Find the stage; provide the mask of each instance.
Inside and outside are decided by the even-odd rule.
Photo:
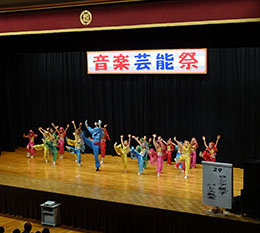
[[[186,217],[189,216],[196,216],[197,222],[199,223],[198,217],[202,217],[203,221],[207,220],[216,222],[217,220],[232,223],[230,224],[240,223],[240,226],[251,227],[259,230],[260,221],[231,213],[224,217],[219,217],[206,214],[206,211],[211,208],[202,204],[202,167],[199,163],[196,168],[190,170],[190,174],[188,179],[183,178],[184,175],[173,165],[168,165],[164,162],[163,172],[159,178],[156,174],[156,167],[148,165],[142,175],[137,175],[138,169],[137,160],[128,159],[128,171],[124,173],[122,162],[120,156],[106,156],[105,161],[102,165],[100,171],[96,172],[94,165],[94,157],[90,154],[82,154],[82,166],[79,166],[75,161],[74,155],[66,152],[63,159],[57,158],[57,163],[54,167],[51,162],[47,163],[43,162],[43,152],[37,152],[36,157],[32,159],[26,157],[26,152],[25,148],[19,148],[14,152],[3,152],[0,158],[0,182],[1,188],[6,187],[13,192],[13,189],[35,191],[45,193],[51,198],[50,193],[57,194],[56,199],[60,196],[67,196],[80,199],[82,204],[83,198],[89,201],[94,201],[96,209],[96,203],[102,203],[102,205],[116,203],[116,209],[120,204],[130,208],[133,206],[138,209],[143,208],[164,211],[166,215],[170,213]],[[234,176],[233,184],[234,190],[234,196],[240,196],[240,191],[243,187],[243,170],[239,168],[234,168],[233,172]],[[94,226],[95,230],[109,232],[107,228]],[[85,224],[71,223],[77,227],[85,227]],[[108,207],[104,213],[110,215]],[[35,213],[35,219],[39,218],[39,213]],[[8,209],[0,206],[1,211]],[[63,224],[69,224],[72,222],[68,221]],[[153,226],[155,233],[157,229]],[[107,225],[102,222],[102,226]],[[114,229],[115,233],[119,229]],[[118,219],[122,219],[121,215]]]

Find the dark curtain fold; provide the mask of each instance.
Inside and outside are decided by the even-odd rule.
[[[13,151],[18,146],[24,145],[28,142],[21,135],[32,129],[36,131],[39,126],[48,127],[52,121],[63,127],[72,120],[84,122],[86,118],[91,123],[99,119],[108,124],[108,130],[112,140],[107,145],[107,153],[114,154],[112,144],[119,139],[120,134],[126,135],[129,133],[140,136],[156,133],[166,139],[176,136],[179,140],[189,139],[194,136],[199,140],[199,150],[205,149],[200,136],[205,135],[208,141],[215,141],[218,133],[222,135],[219,145],[218,161],[230,162],[237,166],[241,166],[244,160],[253,159],[260,159],[258,144],[260,140],[259,124],[260,114],[259,108],[260,66],[260,47],[246,47],[244,48],[208,48],[208,74],[204,75],[90,75],[86,74],[86,56],[85,51],[75,52],[11,53],[1,55],[1,84],[2,106],[1,137],[0,149]],[[72,136],[72,126],[68,136]]]
[[[215,217],[178,212],[147,207],[110,202],[60,194],[5,186],[0,185],[0,212],[6,214],[21,216],[27,218],[41,220],[41,214],[40,205],[49,199],[61,204],[61,220],[64,225],[101,232],[113,233],[144,232],[148,232],[155,233],[159,232],[198,233],[210,232],[214,233],[223,232],[238,233],[243,232],[258,233],[260,228],[260,224],[243,221],[237,221],[224,218]]]

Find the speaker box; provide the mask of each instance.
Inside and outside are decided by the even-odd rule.
[[[241,192],[243,213],[244,213],[251,217],[259,219],[260,217],[260,200],[259,196],[260,192],[260,160],[253,160],[249,161],[245,161],[244,164],[244,188]]]

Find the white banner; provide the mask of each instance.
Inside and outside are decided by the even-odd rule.
[[[87,52],[87,66],[88,74],[207,74],[207,49],[170,49],[168,50],[140,50],[118,51],[107,51]]]
[[[228,163],[210,162],[202,161],[203,167],[203,204],[230,209],[232,208],[233,190],[233,165]]]

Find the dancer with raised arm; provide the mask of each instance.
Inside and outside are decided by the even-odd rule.
[[[92,139],[94,140],[91,140],[85,136],[84,132],[82,132],[81,137],[82,137],[85,144],[93,150],[93,155],[94,153],[96,171],[99,171],[100,165],[100,163],[98,157],[99,150],[100,146],[100,142],[104,134],[104,132],[102,128],[101,127],[102,122],[100,119],[99,121],[94,123],[95,127],[93,128],[92,128],[88,125],[88,121],[86,119],[85,124],[85,125],[88,130],[92,136]]]
[[[177,137],[174,137],[174,141],[178,144],[178,147],[181,147],[181,154],[179,158],[179,162],[178,163],[177,163],[177,167],[180,165],[178,164],[179,163],[184,162],[185,166],[185,174],[184,178],[187,179],[188,177],[189,172],[190,168],[190,158],[191,150],[191,146],[188,140],[184,140],[184,143],[182,144],[175,138]]]
[[[167,149],[165,153],[166,153],[167,163],[167,165],[171,165],[172,159],[172,152],[173,152],[176,145],[177,144],[173,143],[171,138],[169,138],[166,143],[163,139],[162,141],[166,146]]]
[[[218,151],[217,146],[219,141],[221,137],[222,136],[218,135],[215,144],[214,142],[210,142],[209,145],[207,145],[205,136],[202,137],[204,144],[204,146],[207,148],[202,152],[204,153],[200,152],[199,155],[203,160],[207,161],[216,162],[216,156]]]
[[[130,151],[131,157],[133,159],[137,159],[138,161],[138,166],[139,168],[138,175],[141,175],[143,171],[144,159],[145,156],[147,156],[148,151],[146,139],[146,136],[143,137],[143,141],[142,142],[137,138],[139,137],[132,136],[132,138],[134,138],[141,147],[141,151],[139,152],[132,147]]]
[[[105,124],[103,128],[102,128],[104,132],[104,134],[102,138],[100,143],[101,159],[101,163],[105,162],[104,161],[106,149],[106,141],[109,140],[110,142],[110,138],[107,130],[107,124]]]
[[[115,141],[114,148],[117,154],[121,156],[124,168],[125,173],[127,170],[127,155],[130,151],[131,136],[129,133],[128,138],[128,140],[123,140],[123,135],[120,136],[121,144],[117,145],[117,141],[116,143]]]
[[[67,125],[65,131],[63,127],[60,127],[58,130],[58,126],[55,126],[54,123],[51,123],[55,130],[58,135],[58,143],[57,147],[59,148],[60,158],[62,159],[64,156],[64,146],[65,142],[64,140],[66,136],[67,131],[70,125],[68,123]]]
[[[26,138],[30,139],[29,140],[29,141],[26,148],[27,150],[27,157],[30,158],[34,158],[36,153],[35,154],[35,149],[33,148],[34,144],[34,141],[35,139],[38,135],[33,132],[33,130],[29,130],[29,132],[26,136],[24,133],[23,137]]]

